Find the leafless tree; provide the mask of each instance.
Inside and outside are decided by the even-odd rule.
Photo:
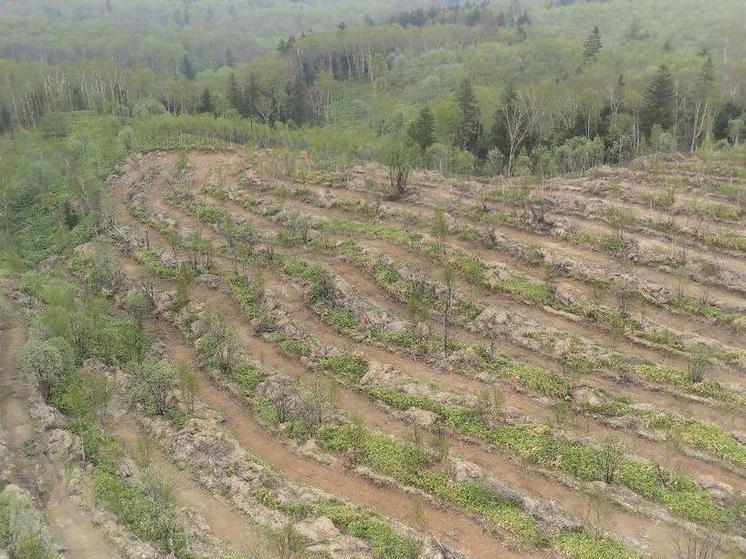
[[[502,109],[508,136],[509,144],[508,175],[512,174],[516,154],[528,136],[535,128],[539,119],[539,113],[537,100],[534,94],[527,92],[519,92],[513,102],[505,104]]]
[[[677,559],[715,559],[717,556],[717,543],[710,538],[695,536],[689,536],[676,542]]]

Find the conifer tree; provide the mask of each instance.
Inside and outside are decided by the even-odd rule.
[[[235,74],[232,73],[228,78],[227,91],[227,97],[230,104],[232,108],[240,112],[241,112],[241,108],[242,102],[240,90],[236,79]]]
[[[227,45],[225,52],[225,65],[231,67],[235,66],[235,59],[232,50],[229,45],[228,47]]]
[[[481,130],[480,113],[471,82],[468,78],[464,78],[457,91],[457,101],[461,115],[460,122],[457,128],[456,133],[455,142],[457,146],[473,153],[477,152]]]
[[[250,73],[248,81],[244,89],[240,113],[241,111],[242,116],[250,118],[258,116],[259,112],[258,108],[259,98],[259,89],[255,73]]]
[[[299,72],[295,79],[287,84],[286,88],[287,94],[287,118],[299,126],[306,122],[306,108],[307,103],[306,96],[306,85],[301,74]]]
[[[182,60],[181,67],[181,72],[184,77],[188,80],[193,80],[196,76],[193,66],[191,61],[187,55],[185,55]]]
[[[434,117],[429,107],[425,106],[418,115],[412,122],[409,127],[408,132],[409,137],[424,151],[434,143]]]
[[[281,108],[278,100],[274,92],[271,92],[269,100],[269,111],[266,120],[269,125],[274,126],[275,122],[280,119],[281,115]]]
[[[587,60],[591,60],[595,58],[598,53],[603,47],[600,32],[598,26],[595,26],[593,30],[586,39],[584,45],[584,55]]]
[[[210,93],[208,88],[205,88],[200,98],[200,102],[198,108],[198,113],[214,113],[214,105],[212,101]]]
[[[713,84],[715,79],[714,72],[714,65],[712,57],[708,52],[700,74],[699,83],[700,87],[705,91],[708,91]]]
[[[673,125],[675,93],[673,77],[666,65],[661,65],[644,93],[643,100],[643,105],[641,111],[641,128],[648,135],[655,124],[659,124],[662,128],[667,129]]]
[[[3,133],[11,129],[12,121],[11,115],[10,111],[7,106],[3,106],[0,109],[0,133]]]

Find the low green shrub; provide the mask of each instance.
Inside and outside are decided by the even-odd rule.
[[[367,360],[364,355],[349,353],[339,353],[321,358],[317,361],[317,365],[321,370],[354,383],[358,383],[366,373],[369,365]]]
[[[563,398],[568,395],[572,387],[571,383],[563,376],[557,373],[551,372],[533,365],[512,363],[499,369],[499,373],[503,375],[515,378],[521,384],[540,394],[556,398]]]
[[[320,508],[319,512],[330,519],[342,532],[361,539],[370,545],[375,559],[414,559],[419,555],[420,545],[415,541],[392,530],[388,524],[373,514],[368,512],[355,510],[343,504],[330,504]]]
[[[93,476],[93,486],[96,497],[128,528],[137,536],[147,541],[153,542],[178,558],[191,559],[195,556],[188,550],[188,536],[181,527],[178,518],[178,508],[166,497],[146,488],[145,477],[135,483],[129,483],[111,471],[98,467]]]
[[[652,342],[686,352],[686,345],[683,341],[680,336],[665,328],[660,330],[646,331],[639,334],[641,338],[646,339]]]
[[[11,559],[56,559],[60,557],[56,550],[54,538],[41,513],[35,509],[30,499],[0,492],[0,550],[6,549]]]
[[[263,290],[261,283],[255,280],[252,280],[244,276],[229,276],[226,280],[231,292],[239,303],[245,315],[249,319],[253,319],[257,317],[261,314],[261,309]]]
[[[358,324],[354,314],[350,311],[344,308],[337,307],[329,310],[324,315],[324,319],[335,331],[342,333],[349,331],[355,330]]]
[[[175,277],[177,271],[175,267],[171,267],[164,263],[156,253],[143,247],[137,247],[132,252],[133,257],[147,269],[149,273],[161,278],[167,279],[171,279]]]
[[[548,285],[543,282],[526,278],[519,276],[511,276],[502,280],[497,284],[497,288],[508,293],[518,296],[519,298],[545,305],[558,306],[556,297]]]
[[[611,539],[584,531],[568,531],[556,537],[555,544],[564,558],[568,559],[643,559],[644,556]]]
[[[722,220],[739,220],[742,216],[742,211],[736,206],[728,204],[715,203],[702,200],[692,200],[687,203],[686,207],[687,211],[699,216]]]

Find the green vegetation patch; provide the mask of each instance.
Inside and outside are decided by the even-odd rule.
[[[369,363],[363,354],[341,352],[329,356],[320,358],[317,362],[317,366],[323,371],[351,382],[358,383],[368,371]]]
[[[624,546],[618,542],[611,539],[593,534],[583,531],[570,531],[560,535],[556,538],[555,543],[564,558],[571,559],[643,559],[644,556]]]
[[[254,319],[261,315],[261,309],[263,290],[261,283],[255,280],[252,280],[244,276],[229,276],[226,280],[232,294],[238,301],[245,315],[249,319]]]
[[[563,398],[568,395],[572,387],[571,383],[563,376],[557,373],[552,372],[533,365],[513,363],[498,369],[500,374],[514,378],[521,384],[540,394],[556,398]]]
[[[338,500],[331,500],[323,502],[305,502],[281,500],[267,490],[261,490],[256,493],[256,498],[267,507],[277,510],[298,520],[321,516],[328,517],[341,532],[361,539],[370,545],[375,559],[416,559],[420,551],[421,547],[418,542],[396,531],[385,521],[374,512],[369,510],[352,507]]]
[[[2,493],[0,497],[0,549],[6,550],[12,559],[57,559],[59,555],[56,550],[56,546],[52,533],[41,513],[35,509],[30,499]]]
[[[149,273],[161,278],[170,279],[174,278],[177,271],[175,267],[168,266],[156,253],[144,247],[137,247],[132,252],[133,257],[147,269]]]

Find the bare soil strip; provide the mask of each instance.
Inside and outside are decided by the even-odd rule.
[[[257,550],[261,550],[262,556],[268,559],[279,559],[279,555],[271,550],[271,544],[266,532],[262,531],[243,514],[208,491],[192,479],[188,472],[176,469],[158,448],[154,448],[150,457],[150,464],[161,470],[174,470],[176,474],[172,488],[174,500],[182,507],[194,510],[204,519],[212,533],[224,542],[244,553],[246,557],[253,557]],[[115,418],[112,422],[113,431],[131,452],[136,451],[140,440],[147,437],[137,424],[136,419],[130,415],[123,415]]]

